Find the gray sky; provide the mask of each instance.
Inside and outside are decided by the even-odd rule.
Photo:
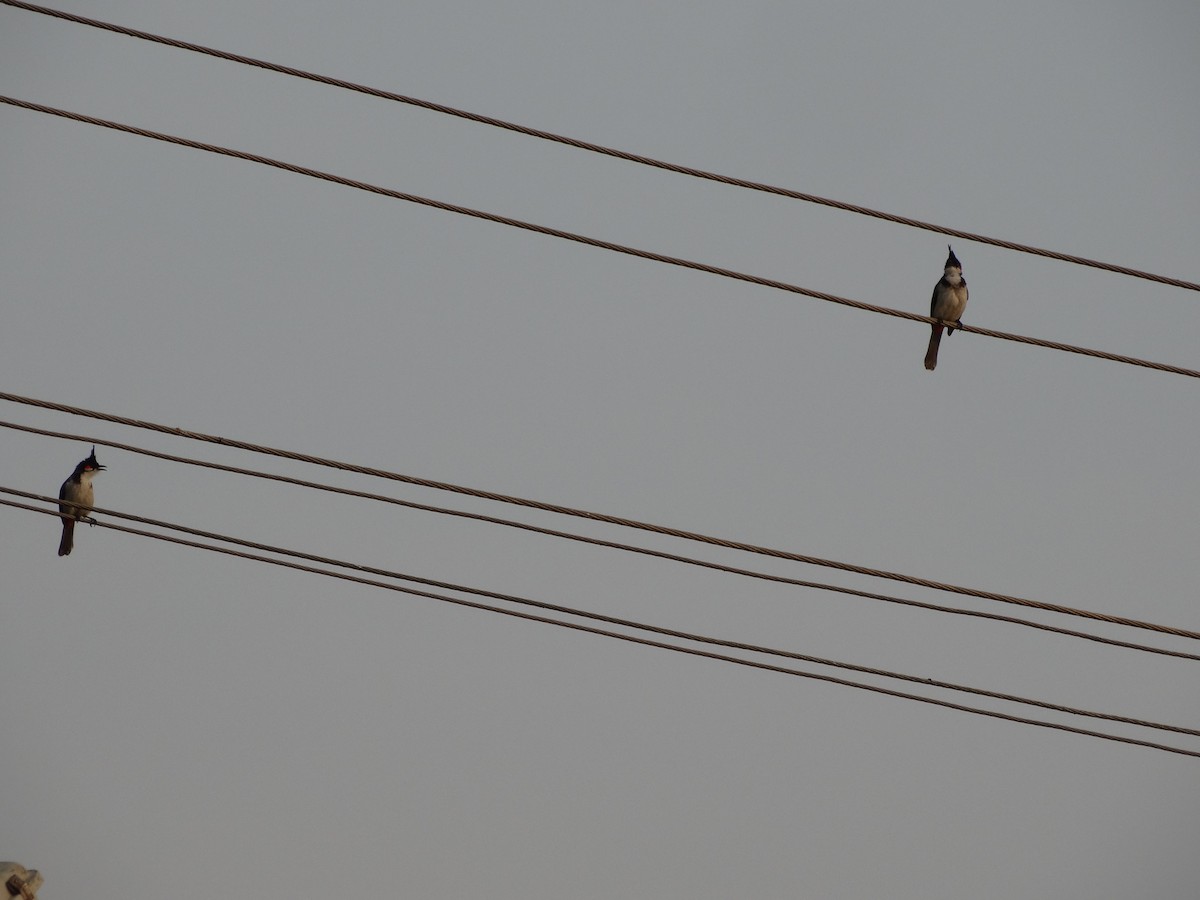
[[[481,222],[257,166],[5,106],[0,108],[3,390],[442,480],[1020,596],[1196,630],[1196,384],[1187,378],[964,334],[945,340],[936,373],[921,368],[929,328]],[[430,898],[1193,898],[1200,883],[1200,771],[1197,760],[623,643],[85,527],[69,559],[56,559],[57,521],[2,507],[0,854],[46,874],[45,898],[403,896]],[[960,4],[606,3],[62,2],[61,8],[666,159],[1195,281],[1200,7],[1188,1]],[[0,80],[4,94],[274,157],[430,197],[923,314],[946,255],[943,236],[648,169],[407,107],[0,7]],[[181,466],[100,447],[99,505],[315,553],[668,626],[1118,714],[1200,728],[1195,664],[1022,628],[746,579],[508,529]],[[1194,293],[955,240],[972,292],[967,322],[1196,368],[1200,298]],[[1023,611],[325,470],[4,403],[4,419],[472,510],[771,572],[1008,614]],[[53,494],[88,446],[0,429],[6,486]],[[945,699],[1194,748],[1200,741],[943,693]],[[1196,653],[1195,643],[1029,613],[1025,617]]]

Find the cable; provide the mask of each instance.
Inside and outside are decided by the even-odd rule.
[[[601,547],[619,550],[761,580],[848,595],[927,610],[1003,622],[1123,648],[1200,662],[1200,655],[1124,641],[1010,616],[936,604],[824,583],[798,579],[736,567],[700,559],[539,526],[482,514],[434,506],[318,482],[169,454],[88,435],[69,434],[0,420],[0,427],[69,441],[102,446],[167,461],[273,481],[316,490],[396,505],[401,507],[503,526]]]
[[[1184,629],[940,582],[863,566],[785,551],[605,514],[446,483],[280,449],[62,404],[0,392],[0,400],[38,407],[248,451],[429,488],[660,534],[685,540],[911,584],[936,590],[1154,631],[1192,639],[1200,639],[1200,633]]]
[[[676,266],[775,289],[861,310],[927,324],[936,324],[938,320],[911,312],[877,305],[704,263],[644,250],[563,230],[394,190],[259,155],[184,138],[9,97],[0,96],[1,103],[168,143],[256,163],[343,186],[557,238],[669,265]],[[1191,377],[1200,379],[1200,371],[1108,352],[963,324],[955,326],[960,331]]]
[[[396,93],[130,28],[16,0],[0,0],[5,5],[156,43],[413,106],[649,167],[723,184],[799,200],[953,237],[1079,265],[1086,266],[1199,292],[1200,284],[1117,265],[982,235],[768,184],[722,175],[696,168],[675,164],[432,102]]]
[[[1200,736],[1199,730],[1068,707],[1025,698],[799,654],[687,633],[529,599],[420,578],[390,571],[271,546],[95,506],[94,512],[236,545],[334,566],[492,598],[686,640],[789,658],[999,699],[1073,714],[1196,736]],[[1027,719],[821,675],[685,648],[464,600],[250,554],[104,522],[89,521],[89,524],[300,570],[344,579],[456,604],[662,648],[671,649],[745,665],[838,683],[979,714],[1048,727],[1200,757],[1200,753],[1119,736],[1098,733],[1059,724]],[[0,486],[1,492],[58,505],[60,499]],[[58,512],[0,498],[0,504],[57,517]]]
[[[259,551],[289,556],[307,561],[420,584],[431,587],[476,595],[682,639],[818,664],[1012,702],[1062,712],[1200,737],[1200,730],[1084,710],[1027,698],[874,668],[756,645],[709,637],[516,596],[415,576],[394,571],[301,552],[99,507],[91,507],[89,511],[114,516],[144,525],[162,528]],[[0,492],[55,505],[64,502],[52,497],[1,486]],[[67,506],[79,506],[68,501]]]

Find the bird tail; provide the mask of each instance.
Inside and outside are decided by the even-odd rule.
[[[936,369],[938,353],[943,326],[939,325],[932,325],[932,332],[925,357],[924,362],[925,369],[931,371]]]
[[[73,534],[75,523],[75,519],[64,517],[62,521],[62,535],[58,551],[58,556],[62,557],[70,554],[73,548]]]

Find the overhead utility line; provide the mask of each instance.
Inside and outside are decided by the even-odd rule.
[[[0,401],[7,401],[115,423],[185,438],[409,484],[640,530],[705,544],[921,586],[931,589],[1158,632],[1191,639],[1200,639],[1199,632],[966,587],[931,580],[707,535],[615,516],[427,479],[252,443],[48,401],[0,392]]]
[[[545,527],[484,514],[436,506],[379,494],[267,472],[166,453],[90,435],[71,434],[0,420],[0,427],[52,438],[105,447],[166,461],[261,479],[356,498],[386,503],[408,509],[465,519],[637,554],[735,575],[792,586],[847,595],[920,609],[1017,625],[1112,646],[1200,662],[1198,654],[1145,645],[996,613],[938,604],[842,586],[762,572],[668,552]]]
[[[676,164],[484,115],[344,80],[77,15],[63,11],[16,0],[0,0],[5,5],[152,42],[425,109],[575,148],[678,174],[816,204],[936,233],[1024,253],[1103,270],[1199,292],[1200,284],[1193,282],[961,230],[777,186],[719,174],[692,167]]]
[[[122,532],[331,577],[523,619],[541,622],[648,646],[849,686],[971,713],[1192,756],[1200,757],[1200,752],[1117,735],[1091,731],[1057,723],[1034,720],[838,678],[685,647],[448,596],[249,553],[100,521],[92,524]],[[527,599],[423,579],[353,563],[278,548],[94,506],[94,512],[225,542],[344,568],[502,600],[691,641],[808,661],[825,665],[961,691],[1064,712],[1191,735],[1200,735],[1195,729],[1089,711],[922,678],[682,632]],[[56,517],[58,511],[0,498],[0,504]],[[52,504],[62,503],[58,499],[0,486],[0,491]]]
[[[1200,737],[1200,729],[1191,728],[1082,709],[1014,695],[839,661],[747,643],[705,636],[509,594],[461,585],[279,547],[105,508],[87,507],[88,512],[117,517],[134,523],[183,533],[194,537],[231,544],[247,549],[287,556],[313,563],[415,583],[428,587],[470,594],[675,638],[832,667],[1025,705],[1081,716]],[[53,508],[65,502],[60,499],[0,485],[0,492],[51,505],[51,509],[36,510],[51,515],[59,515]]]
[[[911,312],[867,303],[779,281],[641,249],[517,219],[407,193],[255,154],[158,132],[14,98],[0,96],[1,103],[168,143],[256,163],[336,184],[384,196],[649,260],[772,288],[866,311],[928,324],[936,324],[938,320]],[[963,324],[955,327],[965,332],[1137,366],[1200,379],[1200,371],[1108,352]]]

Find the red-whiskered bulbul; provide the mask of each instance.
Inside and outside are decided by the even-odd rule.
[[[103,471],[106,467],[98,463],[93,445],[91,455],[79,463],[70,477],[61,485],[59,499],[79,506],[73,506],[61,503],[59,507],[62,520],[62,535],[58,551],[59,557],[69,555],[73,548],[73,534],[76,521],[86,521],[94,503],[93,479],[99,471]]]
[[[962,266],[948,244],[949,255],[945,263],[944,274],[933,290],[930,317],[943,321],[931,325],[932,332],[924,362],[925,369],[933,371],[936,367],[939,347],[943,326],[948,335],[953,333],[956,326],[961,326],[961,318],[968,300],[968,289],[966,281],[962,276]]]

